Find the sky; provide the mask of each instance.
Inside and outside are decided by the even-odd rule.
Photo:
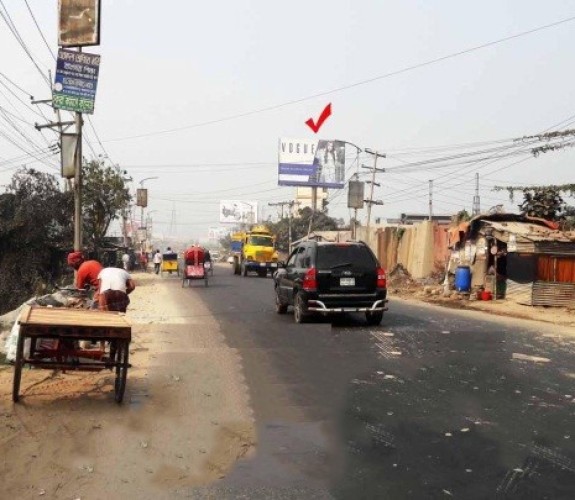
[[[502,203],[508,210],[517,210],[505,192],[492,191],[495,185],[558,184],[571,182],[575,151],[569,148],[533,157],[526,146],[509,140],[548,131],[575,128],[575,107],[573,49],[575,38],[575,19],[471,51],[464,51],[574,17],[575,5],[571,1],[490,0],[474,3],[457,1],[349,0],[271,2],[267,0],[208,2],[193,1],[103,0],[101,45],[84,50],[102,55],[94,115],[85,121],[84,156],[101,158],[127,171],[134,191],[143,179],[149,198],[148,212],[156,235],[190,240],[205,237],[209,227],[219,226],[219,200],[257,200],[265,218],[278,212],[267,204],[294,199],[295,188],[277,186],[278,137],[340,139],[384,153],[377,166],[388,170],[378,174],[374,197],[385,204],[373,207],[372,218],[394,218],[403,213],[429,213],[429,180],[433,180],[433,211],[435,215],[452,214],[464,208],[471,212],[476,172],[479,177],[482,210]],[[51,89],[35,65],[46,75],[56,67],[50,51],[57,51],[57,0],[0,0],[0,12],[8,13],[32,57],[28,56],[0,17],[0,92],[0,109],[9,113],[10,123],[0,116],[0,186],[6,186],[17,167],[26,165],[59,175],[59,158],[44,152],[57,136],[48,130],[40,134],[32,125],[55,115],[47,105],[31,106],[26,95],[5,80],[4,76],[37,99],[49,99]],[[349,221],[346,190],[329,191],[329,214]],[[310,118],[316,119],[329,102],[333,111],[316,136],[304,123]],[[467,162],[444,158],[481,150]],[[363,152],[359,164],[371,166],[373,159]],[[348,176],[357,169],[349,160]],[[358,214],[365,221],[366,209]]]

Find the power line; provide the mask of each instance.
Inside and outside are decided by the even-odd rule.
[[[38,23],[34,14],[29,5],[28,0],[24,0],[27,8],[39,33],[43,40],[47,48],[54,60],[56,60],[56,57],[50,46],[47,41]]]
[[[38,71],[41,76],[50,88],[50,81],[39,66],[31,52],[25,43],[23,39],[19,33],[7,9],[4,4],[3,0],[0,0],[0,4],[5,11],[0,10],[0,15],[3,19],[21,47],[25,52],[28,56]]]
[[[103,142],[115,142],[171,133],[179,131],[207,126],[259,114],[275,110],[317,98],[326,96],[385,79],[418,69],[490,47],[525,36],[561,25],[575,20],[575,15],[549,24],[544,25],[495,40],[436,58],[377,76],[325,91],[304,97],[269,106],[246,112],[184,126],[135,135],[109,139]]]

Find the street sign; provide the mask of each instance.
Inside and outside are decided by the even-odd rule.
[[[147,189],[142,188],[138,188],[140,189],[137,189],[136,198],[137,201],[136,206],[143,207],[143,208],[147,207]]]
[[[64,47],[75,47],[100,44],[100,30],[101,0],[59,0],[59,8],[58,45]]]
[[[53,87],[53,107],[56,108],[75,112],[93,114],[99,70],[100,55],[63,49],[59,49],[58,54],[55,81]]]
[[[76,167],[78,163],[76,159],[78,151],[78,135],[74,133],[61,133],[61,175],[66,178],[74,178],[76,171]]]
[[[350,180],[348,184],[349,185],[348,196],[348,208],[362,209],[364,204],[364,182],[360,181],[354,181]]]

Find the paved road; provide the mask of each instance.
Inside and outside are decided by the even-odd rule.
[[[361,317],[344,319],[335,325],[323,320],[296,326],[290,313],[281,317],[274,312],[272,279],[236,277],[222,264],[202,299],[219,320],[229,346],[239,349],[257,423],[258,443],[254,456],[243,459],[217,487],[219,497],[274,498],[574,498],[575,494],[575,332],[547,324],[499,319],[472,312],[453,311],[394,299],[381,327],[367,327]]]

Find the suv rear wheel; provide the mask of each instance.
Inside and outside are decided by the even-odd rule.
[[[376,312],[366,312],[366,320],[368,325],[372,326],[376,326],[380,324],[383,318],[383,311],[378,311]]]
[[[276,287],[275,294],[275,304],[276,312],[279,314],[284,314],[287,312],[288,306],[282,302],[279,296],[279,292],[277,288]]]
[[[309,318],[309,313],[306,312],[306,308],[304,300],[300,292],[298,292],[295,297],[294,302],[294,318],[295,322],[299,324],[307,322]]]

